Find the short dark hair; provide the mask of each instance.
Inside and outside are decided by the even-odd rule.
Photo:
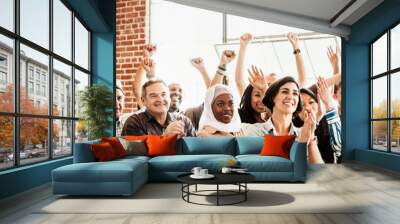
[[[146,88],[151,85],[158,83],[160,83],[164,85],[166,88],[167,86],[164,81],[163,81],[159,79],[155,80],[150,80],[144,83],[142,87],[142,97],[145,97],[146,95]]]
[[[287,76],[278,80],[272,84],[270,86],[265,94],[265,95],[262,102],[272,113],[273,111],[274,103],[274,99],[278,93],[281,86],[286,85],[284,84],[289,83],[291,82],[295,84],[299,90],[299,86],[298,84],[294,78],[289,76]],[[302,108],[301,107],[301,100],[299,95],[298,104],[295,112],[300,112]]]
[[[307,88],[301,88],[300,91],[301,94],[306,94],[310,96],[312,98],[317,102],[318,102],[318,100],[316,94]]]

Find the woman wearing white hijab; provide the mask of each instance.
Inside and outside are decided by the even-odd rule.
[[[241,128],[241,124],[240,117],[237,110],[237,106],[234,101],[233,95],[230,89],[226,85],[218,84],[209,88],[206,93],[204,105],[204,110],[200,119],[199,126],[199,131],[197,136],[235,136],[235,133],[239,132]]]

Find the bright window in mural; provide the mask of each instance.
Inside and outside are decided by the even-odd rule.
[[[389,30],[378,38],[370,45],[371,57],[371,144],[373,149],[387,152],[400,153],[400,92],[398,88],[400,84],[400,25],[397,25]]]
[[[25,0],[20,0],[19,11],[16,16],[14,13],[15,1],[11,0],[5,0],[0,2],[0,26],[11,32],[0,32],[0,170],[6,169],[72,155],[73,142],[87,139],[85,128],[81,125],[79,129],[74,128],[80,116],[73,107],[79,100],[79,91],[89,84],[90,73],[88,60],[90,47],[89,38],[90,33],[86,27],[61,0],[39,0],[35,1]],[[14,24],[13,21],[18,14],[20,23]],[[73,42],[74,38],[80,39],[75,44],[75,49],[73,49]],[[19,91],[19,97],[15,99],[16,91]],[[72,35],[75,26],[75,37]],[[79,78],[76,77],[75,73],[79,73]],[[52,41],[53,49],[49,46]],[[14,25],[21,26],[14,29]],[[19,70],[14,71],[17,65]],[[49,24],[54,24],[50,29]],[[75,55],[74,61],[71,55]],[[51,19],[49,15],[54,15]],[[52,40],[48,37],[52,35]],[[14,49],[19,49],[18,53]],[[14,60],[19,57],[19,61]],[[20,33],[16,33],[19,29]]]
[[[209,76],[213,77],[217,69],[221,53],[225,50],[234,50],[237,56],[239,48],[239,37],[245,33],[250,33],[253,37],[252,42],[247,48],[244,66],[247,75],[247,70],[252,64],[260,68],[266,73],[274,73],[280,76],[288,75],[297,77],[296,65],[291,44],[286,36],[290,32],[296,33],[299,38],[299,46],[303,56],[306,75],[306,86],[314,84],[318,76],[328,77],[332,76],[332,69],[327,54],[327,49],[331,46],[334,51],[342,45],[339,37],[261,21],[202,9],[178,4],[169,1],[159,0],[152,0],[150,6],[150,42],[157,45],[157,53],[153,56],[157,66],[156,71],[159,77],[168,83],[178,82],[183,86],[190,86],[190,91],[183,89],[183,99],[181,109],[185,109],[202,103],[206,89],[200,74],[192,65],[190,61],[192,58],[201,57]],[[227,66],[227,74],[231,84],[234,85],[235,66],[238,57]],[[166,24],[175,24],[172,27]],[[170,57],[172,52],[175,57]],[[246,77],[246,84],[249,84]]]

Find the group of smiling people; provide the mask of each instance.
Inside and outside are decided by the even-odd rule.
[[[274,74],[265,75],[261,70],[254,66],[248,70],[250,84],[245,87],[244,82],[243,67],[246,48],[252,38],[250,34],[245,34],[241,37],[239,53],[235,73],[236,88],[241,97],[240,103],[235,102],[233,90],[226,82],[226,67],[235,57],[235,53],[231,51],[224,51],[216,73],[212,80],[208,76],[201,59],[193,59],[192,64],[200,71],[207,89],[203,104],[198,107],[200,116],[191,116],[183,112],[170,112],[171,100],[168,87],[161,79],[152,78],[141,86],[141,98],[142,108],[127,119],[123,127],[121,135],[146,135],[150,134],[161,135],[194,136],[200,137],[215,136],[257,136],[272,135],[281,136],[294,135],[298,143],[307,145],[308,163],[338,163],[341,159],[341,123],[339,115],[340,103],[335,102],[334,95],[331,91],[331,87],[340,86],[340,74],[334,62],[338,63],[337,51],[328,50],[328,56],[334,71],[334,75],[327,79],[319,77],[317,83],[309,88],[304,88],[305,79],[303,62],[297,36],[289,32],[288,37],[293,47],[298,73],[298,80],[290,76],[285,76],[281,78]]]

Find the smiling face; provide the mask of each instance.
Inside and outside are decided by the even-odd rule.
[[[266,111],[266,107],[262,102],[264,95],[261,91],[255,88],[253,88],[251,95],[251,106],[255,112],[262,113]]]
[[[162,83],[161,82],[157,82],[146,87],[145,89],[145,93],[142,99],[144,106],[146,106],[148,112],[152,114],[162,114],[167,113],[170,105],[170,100],[168,88]]]
[[[311,113],[314,115],[316,115],[318,111],[318,103],[315,101],[316,100],[309,95],[304,93],[301,93],[302,110],[300,114],[299,113],[300,118],[304,121],[304,114],[307,113]]]
[[[173,83],[168,86],[169,89],[171,102],[170,105],[172,111],[178,110],[180,105],[182,101],[182,91],[183,91],[181,86],[179,85],[181,84]]]
[[[233,117],[233,112],[234,108],[233,99],[232,95],[228,94],[229,93],[225,93],[220,95],[215,98],[212,104],[212,111],[216,120],[218,120],[218,121],[226,124],[230,123]]]
[[[273,113],[277,112],[287,114],[291,114],[295,112],[299,101],[299,90],[296,84],[292,82],[287,82],[286,84],[282,85],[279,89],[277,94],[273,100],[274,104]]]

